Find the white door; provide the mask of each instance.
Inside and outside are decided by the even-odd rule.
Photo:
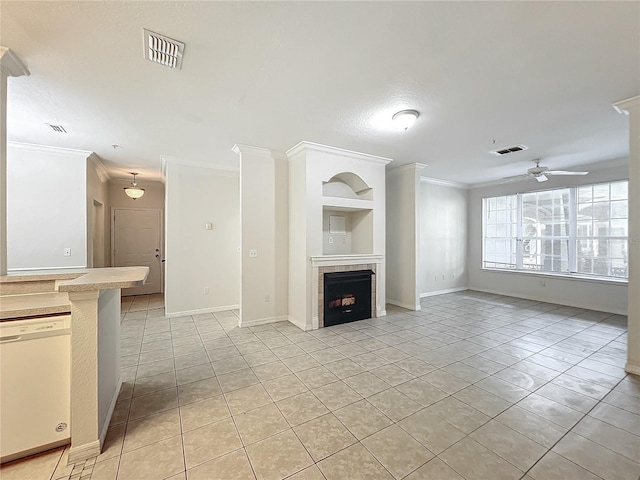
[[[141,209],[114,209],[113,234],[114,244],[113,248],[114,254],[114,266],[120,267],[133,266],[149,266],[148,278],[143,286],[134,288],[123,289],[122,295],[135,295],[157,293],[162,292],[161,275],[161,210]]]

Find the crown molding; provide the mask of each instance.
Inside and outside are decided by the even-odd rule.
[[[423,183],[432,184],[436,185],[452,187],[463,189],[468,189],[469,185],[464,183],[445,180],[435,178],[420,176],[420,182]]]
[[[81,156],[87,159],[95,152],[76,149],[72,149],[61,147],[56,147],[43,145],[23,143],[12,141],[8,141],[6,146],[24,151],[27,151],[45,153],[51,153],[65,155]]]
[[[0,70],[3,75],[15,77],[24,76],[29,76],[30,72],[24,64],[10,48],[0,46]]]
[[[110,174],[99,156],[93,152],[89,155],[88,160],[95,168],[98,176],[101,182],[108,182],[111,178]]]
[[[234,176],[239,174],[239,167],[233,167],[224,165],[212,164],[206,164],[192,161],[176,157],[163,155],[161,158],[161,168],[163,179],[163,183],[166,178],[166,172],[168,164],[198,168],[209,169],[227,173]]]
[[[242,155],[244,154],[264,157],[266,158],[283,159],[287,159],[286,155],[282,152],[272,150],[264,148],[240,144],[235,144],[231,150],[238,155]]]
[[[414,172],[419,172],[423,169],[427,167],[428,165],[420,163],[410,163],[400,166],[391,168],[386,171],[386,175],[393,175],[404,172],[409,171]]]
[[[631,110],[636,109],[640,107],[640,95],[638,95],[612,104],[613,108],[620,114],[629,115]]]
[[[392,159],[368,154],[324,145],[305,141],[301,141],[293,147],[286,151],[286,155],[289,159],[303,152],[312,151],[331,154],[349,158],[377,163],[386,165],[394,160]]]

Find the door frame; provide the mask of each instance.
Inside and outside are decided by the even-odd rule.
[[[158,212],[160,220],[160,230],[159,234],[160,238],[160,256],[161,260],[160,265],[160,283],[161,293],[164,293],[165,282],[164,281],[164,261],[164,222],[163,209],[130,207],[111,207],[111,215],[110,219],[111,231],[111,241],[110,245],[111,255],[111,265],[115,267],[115,212],[118,210],[128,210],[149,211]]]

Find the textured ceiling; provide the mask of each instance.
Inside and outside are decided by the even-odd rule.
[[[235,167],[238,158],[230,150],[236,142],[283,151],[303,140],[394,158],[393,166],[411,162],[428,164],[423,175],[466,183],[481,183],[525,172],[534,157],[552,169],[564,169],[628,155],[627,119],[613,110],[611,103],[640,94],[640,2],[79,2],[1,1],[0,44],[14,50],[30,70],[32,76],[9,79],[8,140],[96,151],[116,178],[133,169],[142,172],[142,180],[160,178],[161,155],[177,157],[190,162]],[[143,60],[142,29],[147,28],[187,43],[182,70],[171,70]],[[421,115],[414,127],[406,132],[392,129],[389,116],[405,107],[419,110]],[[489,154],[490,149],[524,143],[530,149],[500,158]],[[54,134],[44,123],[62,124],[69,134]]]

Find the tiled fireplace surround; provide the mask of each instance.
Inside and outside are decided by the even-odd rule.
[[[377,290],[378,292],[377,267],[381,262],[383,257],[380,255],[334,255],[328,256],[311,257],[314,281],[313,290],[317,292],[316,300],[313,311],[318,313],[313,319],[314,328],[324,328],[324,273],[345,272],[363,270],[371,270],[375,273],[372,277],[371,294],[371,306],[372,318],[376,318],[379,314],[380,310],[377,306]]]

